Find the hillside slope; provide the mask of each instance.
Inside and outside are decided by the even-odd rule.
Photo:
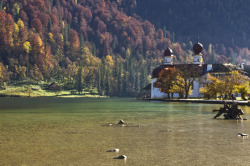
[[[179,0],[160,0],[156,1],[152,0],[141,0],[137,1],[136,12],[143,18],[149,20],[157,26],[163,28],[165,25],[167,29],[173,33],[175,33],[175,37],[177,41],[182,41],[187,42],[192,40],[193,36],[199,35],[207,47],[209,43],[218,44],[223,44],[227,47],[233,47],[236,45],[240,47],[248,47],[250,44],[250,35],[248,31],[250,24],[250,16],[249,18],[250,10],[250,1],[240,0],[234,1],[236,0],[191,0],[187,1]]]
[[[179,0],[175,1],[163,0],[154,3],[150,0],[144,0],[140,1],[132,0],[124,1],[100,0],[100,1],[88,0],[0,0],[0,85],[17,81],[29,79],[37,81],[56,82],[63,84],[65,89],[76,89],[80,91],[84,87],[97,87],[99,94],[123,96],[130,95],[135,95],[141,92],[144,86],[149,83],[151,72],[153,67],[161,63],[164,50],[168,47],[172,48],[175,56],[174,63],[192,63],[192,48],[197,36],[192,28],[184,28],[193,24],[187,23],[188,18],[192,16],[183,17],[180,12],[180,6],[185,5]],[[230,62],[234,63],[249,62],[250,52],[247,47],[243,48],[235,45],[230,47],[223,44],[212,43],[211,39],[212,44],[206,45],[203,54],[204,59],[206,63],[221,63]],[[202,43],[210,43],[209,37],[203,35],[209,36],[209,33],[200,33]],[[164,8],[170,6],[168,15],[164,16]],[[205,26],[197,26],[195,32],[199,29],[203,30]],[[178,27],[173,25],[172,18],[176,20]],[[191,0],[191,4],[195,5],[199,1]],[[201,1],[203,5],[208,5],[205,1]],[[182,10],[187,12],[190,7]],[[184,38],[188,38],[187,42],[180,42],[187,40]],[[211,0],[212,4],[217,2]],[[151,22],[155,22],[154,26]],[[217,30],[215,29],[217,37]]]

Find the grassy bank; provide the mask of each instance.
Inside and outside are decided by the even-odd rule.
[[[0,96],[3,97],[54,97],[67,97],[71,98],[80,97],[84,97],[105,98],[108,96],[100,96],[97,92],[96,88],[90,89],[83,89],[82,93],[79,94],[79,93],[74,90],[49,90],[47,89],[48,85],[47,83],[32,84],[28,83],[27,84],[23,83],[16,83],[14,84],[6,85],[4,88],[0,89]]]

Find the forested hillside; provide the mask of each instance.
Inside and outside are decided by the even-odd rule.
[[[190,19],[188,15],[182,18],[178,11],[182,1],[175,1],[161,0],[157,1],[145,0],[138,1],[134,0],[122,1],[96,0],[0,0],[0,85],[18,80],[30,80],[63,83],[65,89],[82,89],[82,87],[97,87],[100,94],[122,96],[138,94],[149,81],[151,73],[153,67],[161,63],[164,50],[169,46],[173,49],[175,57],[175,63],[188,63],[192,62],[192,42],[196,42],[198,30],[192,31],[191,24],[202,30],[207,26],[198,26],[192,22],[186,23]],[[236,42],[238,38],[228,35],[227,43],[230,37],[230,44],[224,46],[223,42],[218,42],[208,33],[205,37],[206,32],[198,34],[201,36],[201,42],[210,43],[203,52],[205,62],[210,63],[219,63],[230,62],[234,63],[243,62],[248,63],[250,52],[244,45],[233,45],[232,41]],[[234,17],[230,17],[234,24],[241,23],[235,19],[246,21],[241,26],[248,24],[245,17],[241,18],[237,15]],[[221,30],[213,28],[214,36],[218,36],[223,31],[227,32],[223,26]],[[216,16],[215,11],[210,11],[212,21]],[[173,17],[178,23],[178,28],[172,23]],[[184,10],[186,11],[191,10],[195,16],[197,15],[191,7]],[[244,28],[238,29],[239,33],[246,32]],[[198,0],[190,0],[191,3],[197,4]],[[165,15],[165,6],[169,14]],[[246,43],[249,37],[245,33]],[[218,2],[210,0],[212,4]],[[176,4],[166,5],[171,2]],[[203,6],[207,4],[202,1]],[[205,21],[208,25],[210,21]],[[189,41],[184,43],[180,41]],[[198,21],[197,24],[202,25]]]
[[[116,3],[107,1],[79,0],[7,0],[1,0],[0,13],[0,73],[1,83],[29,78],[39,81],[55,81],[67,84],[67,88],[71,87],[72,89],[76,86],[98,86],[99,92],[108,95],[129,95],[138,93],[148,82],[148,76],[151,72],[153,63],[158,64],[164,50],[171,45],[170,39],[163,37],[163,31],[154,27],[150,22],[142,20],[137,15],[129,16],[119,10]]]
[[[129,4],[124,2],[120,4],[128,14],[136,13],[144,19],[147,19],[154,24],[156,28],[162,28],[164,32],[166,29],[171,33],[164,33],[164,35],[170,38],[172,41],[182,43],[188,43],[195,40],[196,36],[200,35],[200,39],[206,50],[204,54],[209,56],[205,58],[208,63],[219,63],[228,62],[236,64],[241,63],[250,64],[250,53],[248,48],[250,45],[250,35],[249,31],[250,23],[250,1],[242,0],[190,0],[186,1],[180,0],[142,0],[138,1],[134,0],[128,0]],[[185,51],[186,49],[182,44],[182,47]]]
[[[233,47],[237,45],[241,47],[249,47],[250,43],[250,35],[248,31],[250,24],[250,16],[249,18],[250,10],[250,1],[242,0],[196,0],[182,1],[184,0],[160,0],[156,1],[152,0],[141,0],[137,2],[136,11],[142,18],[148,19],[158,27],[162,27],[162,29],[165,25],[168,30],[175,34],[176,39],[186,41],[190,41],[193,37],[193,35],[199,34],[201,38],[203,38],[203,42],[206,46],[210,43],[224,44],[227,47]]]

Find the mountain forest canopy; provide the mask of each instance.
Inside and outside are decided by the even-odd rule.
[[[186,19],[183,14],[194,4],[199,2],[196,0],[190,0],[189,7],[187,2],[162,0],[156,2],[152,0],[144,0],[140,1],[132,0],[97,0],[0,0],[0,85],[18,80],[32,79],[38,82],[40,81],[64,83],[65,88],[81,90],[82,86],[93,87],[97,87],[100,94],[121,96],[134,95],[138,94],[149,82],[151,73],[153,67],[161,63],[164,50],[169,46],[173,49],[175,57],[175,63],[188,63],[192,62],[192,47],[196,37],[195,32],[201,32],[204,28],[204,33],[200,33],[201,39],[209,43],[203,52],[203,56],[205,63],[249,63],[250,52],[247,47],[239,42],[237,37],[232,34],[230,38],[231,43],[220,41],[210,35],[212,30],[214,36],[218,36],[217,34],[227,33],[224,27],[222,32],[219,30],[220,26],[215,26],[209,30],[187,21],[199,21],[196,19],[190,19],[188,14]],[[204,6],[204,15],[208,15],[207,11],[212,8],[210,12],[211,20],[221,13],[215,11],[224,8],[225,2],[212,1],[201,1],[200,4]],[[238,17],[238,15],[228,16],[229,12],[225,12],[226,18],[237,24],[242,23],[236,27],[240,34],[245,32],[244,43],[247,43],[248,37],[244,26],[248,24],[247,17]],[[243,1],[232,2],[240,5],[247,3]],[[164,4],[170,4],[163,8],[159,6],[161,1]],[[183,12],[174,12],[180,10],[178,5],[182,6]],[[220,4],[220,9],[213,8],[216,4]],[[170,14],[165,14],[165,7]],[[234,4],[232,10],[237,9]],[[175,27],[175,21],[179,28]],[[185,26],[191,26],[186,30]],[[245,4],[243,8],[248,8]],[[242,24],[242,28],[237,27]],[[190,13],[197,11],[191,10]]]

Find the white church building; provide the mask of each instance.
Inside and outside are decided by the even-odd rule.
[[[204,64],[201,52],[202,52],[203,48],[202,44],[197,41],[197,42],[193,47],[194,54],[193,57],[194,59],[192,64],[174,64],[173,62],[173,58],[174,58],[172,50],[169,48],[166,49],[164,53],[164,59],[162,64],[154,69],[152,73],[151,85],[150,90],[151,94],[150,95],[151,99],[163,99],[168,97],[168,94],[161,92],[159,88],[154,87],[154,84],[159,76],[159,74],[162,70],[174,67],[177,68],[182,68],[183,66],[192,68],[199,68],[201,71],[199,77],[200,78],[195,78],[195,81],[193,82],[192,89],[192,94],[189,95],[190,98],[198,98],[203,97],[203,93],[202,95],[199,90],[203,85],[202,78],[207,77],[205,76],[209,73],[216,76],[221,76],[228,73],[229,72],[236,69],[239,70],[244,70],[244,68],[243,64],[239,66],[234,65],[230,64]],[[174,92],[173,97],[178,99],[179,95],[179,94]]]

